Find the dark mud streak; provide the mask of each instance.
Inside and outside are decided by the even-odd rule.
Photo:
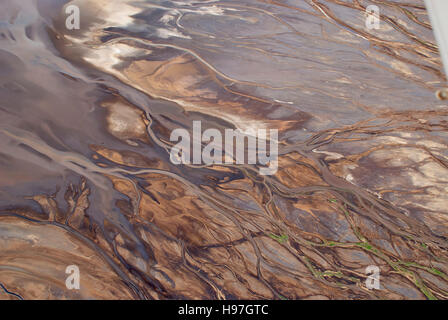
[[[8,291],[8,290],[1,282],[0,284],[0,288],[7,294],[15,297],[20,300],[24,300],[21,296],[15,293]]]

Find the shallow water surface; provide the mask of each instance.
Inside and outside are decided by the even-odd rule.
[[[11,299],[354,299],[446,299],[448,295],[448,107],[433,94],[446,83],[436,45],[422,0],[277,0],[211,1],[0,0],[0,298]],[[170,133],[179,127],[192,131],[193,121],[201,121],[203,129],[278,130],[279,157],[275,175],[260,175],[258,165],[174,165],[170,160]],[[80,8],[80,30],[67,30],[65,6],[74,4]],[[381,14],[380,29],[368,30],[365,24],[367,5],[378,5]],[[71,264],[80,267],[80,290],[67,290],[65,269]],[[380,269],[380,290],[366,288],[366,267],[374,265]]]

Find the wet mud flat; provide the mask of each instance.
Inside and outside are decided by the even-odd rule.
[[[22,1],[0,1],[0,299],[437,299],[448,298],[448,121],[448,106],[433,95],[446,81],[423,1],[409,0],[183,1]],[[191,131],[194,121],[201,121],[203,129],[278,130],[278,171],[273,175],[260,175],[258,165],[174,165],[170,160],[170,133],[179,127]],[[67,30],[65,6],[74,5],[80,8],[80,30]],[[79,291],[66,288],[66,266],[79,266],[81,283]],[[367,29],[365,9],[374,4],[381,10],[380,29]],[[380,272],[380,289],[368,289],[366,283],[368,266],[377,266]]]

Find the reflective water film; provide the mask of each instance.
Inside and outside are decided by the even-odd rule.
[[[423,0],[186,0],[182,1],[104,0],[0,0],[0,299],[448,299],[448,105],[434,94],[446,86],[446,77]]]

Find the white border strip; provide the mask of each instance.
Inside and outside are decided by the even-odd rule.
[[[425,0],[425,2],[430,19],[437,42],[438,42],[439,50],[445,69],[446,76],[448,77],[448,0]]]

